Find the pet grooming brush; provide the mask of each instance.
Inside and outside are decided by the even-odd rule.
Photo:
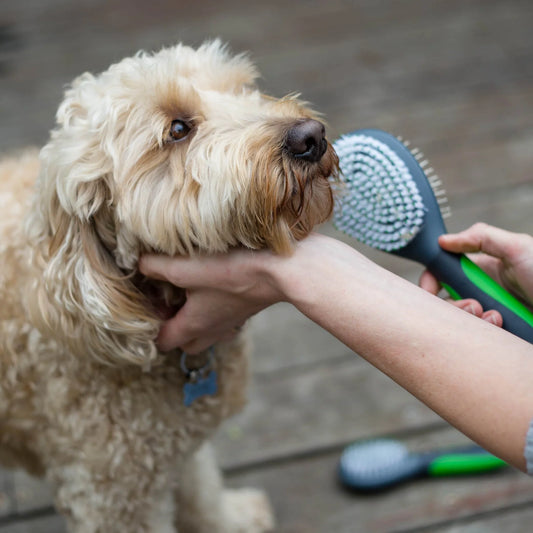
[[[494,309],[500,312],[503,318],[503,328],[533,344],[533,313],[464,255],[446,252],[438,245],[438,237],[446,232],[440,206],[445,200],[442,190],[435,189],[441,185],[436,176],[428,178],[424,172],[425,162],[419,163],[420,154],[410,151],[399,139],[383,131],[367,129],[356,131],[340,138],[333,144],[339,157],[341,171],[345,182],[335,210],[334,225],[350,236],[372,247],[416,261],[424,265],[439,281],[453,299],[474,298],[480,302],[484,309]],[[427,169],[428,175],[432,173],[432,169]]]
[[[339,477],[342,483],[349,488],[364,492],[374,492],[386,489],[405,481],[415,478],[424,477],[439,477],[465,475],[473,475],[497,470],[507,466],[505,462],[476,445],[444,450],[437,450],[418,453],[410,452],[405,445],[398,441],[386,439],[377,439],[349,445],[343,452],[340,459],[338,471]]]

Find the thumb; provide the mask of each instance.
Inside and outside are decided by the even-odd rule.
[[[513,241],[511,232],[482,223],[477,223],[466,230],[456,234],[446,234],[439,237],[439,243],[442,248],[451,252],[464,253],[482,252],[491,256],[498,258],[504,258],[510,255],[509,247]]]
[[[177,285],[179,284],[178,275],[178,269],[180,258],[172,257],[164,255],[148,254],[142,256],[139,260],[139,270],[146,276],[155,279],[169,281]]]
[[[177,286],[189,289],[203,286],[207,287],[216,286],[221,276],[225,276],[226,269],[220,269],[221,263],[225,262],[225,255],[201,256],[190,257],[188,256],[172,256],[153,254],[146,254],[141,257],[139,261],[139,270],[148,277],[169,282]]]

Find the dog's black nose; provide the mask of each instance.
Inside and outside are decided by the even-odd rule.
[[[295,123],[288,131],[285,142],[285,148],[290,155],[295,158],[311,162],[318,162],[327,150],[327,142],[325,138],[325,127],[321,122],[311,119],[304,119]]]

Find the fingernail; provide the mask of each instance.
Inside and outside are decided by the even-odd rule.
[[[489,315],[488,317],[488,321],[494,325],[499,325],[498,322],[497,317],[496,317],[493,315]]]
[[[477,314],[474,306],[470,304],[465,307],[464,310],[473,315]]]

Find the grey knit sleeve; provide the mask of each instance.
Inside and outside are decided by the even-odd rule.
[[[533,475],[533,421],[532,419],[526,438],[526,444],[524,452],[524,456],[526,460],[528,474]]]

